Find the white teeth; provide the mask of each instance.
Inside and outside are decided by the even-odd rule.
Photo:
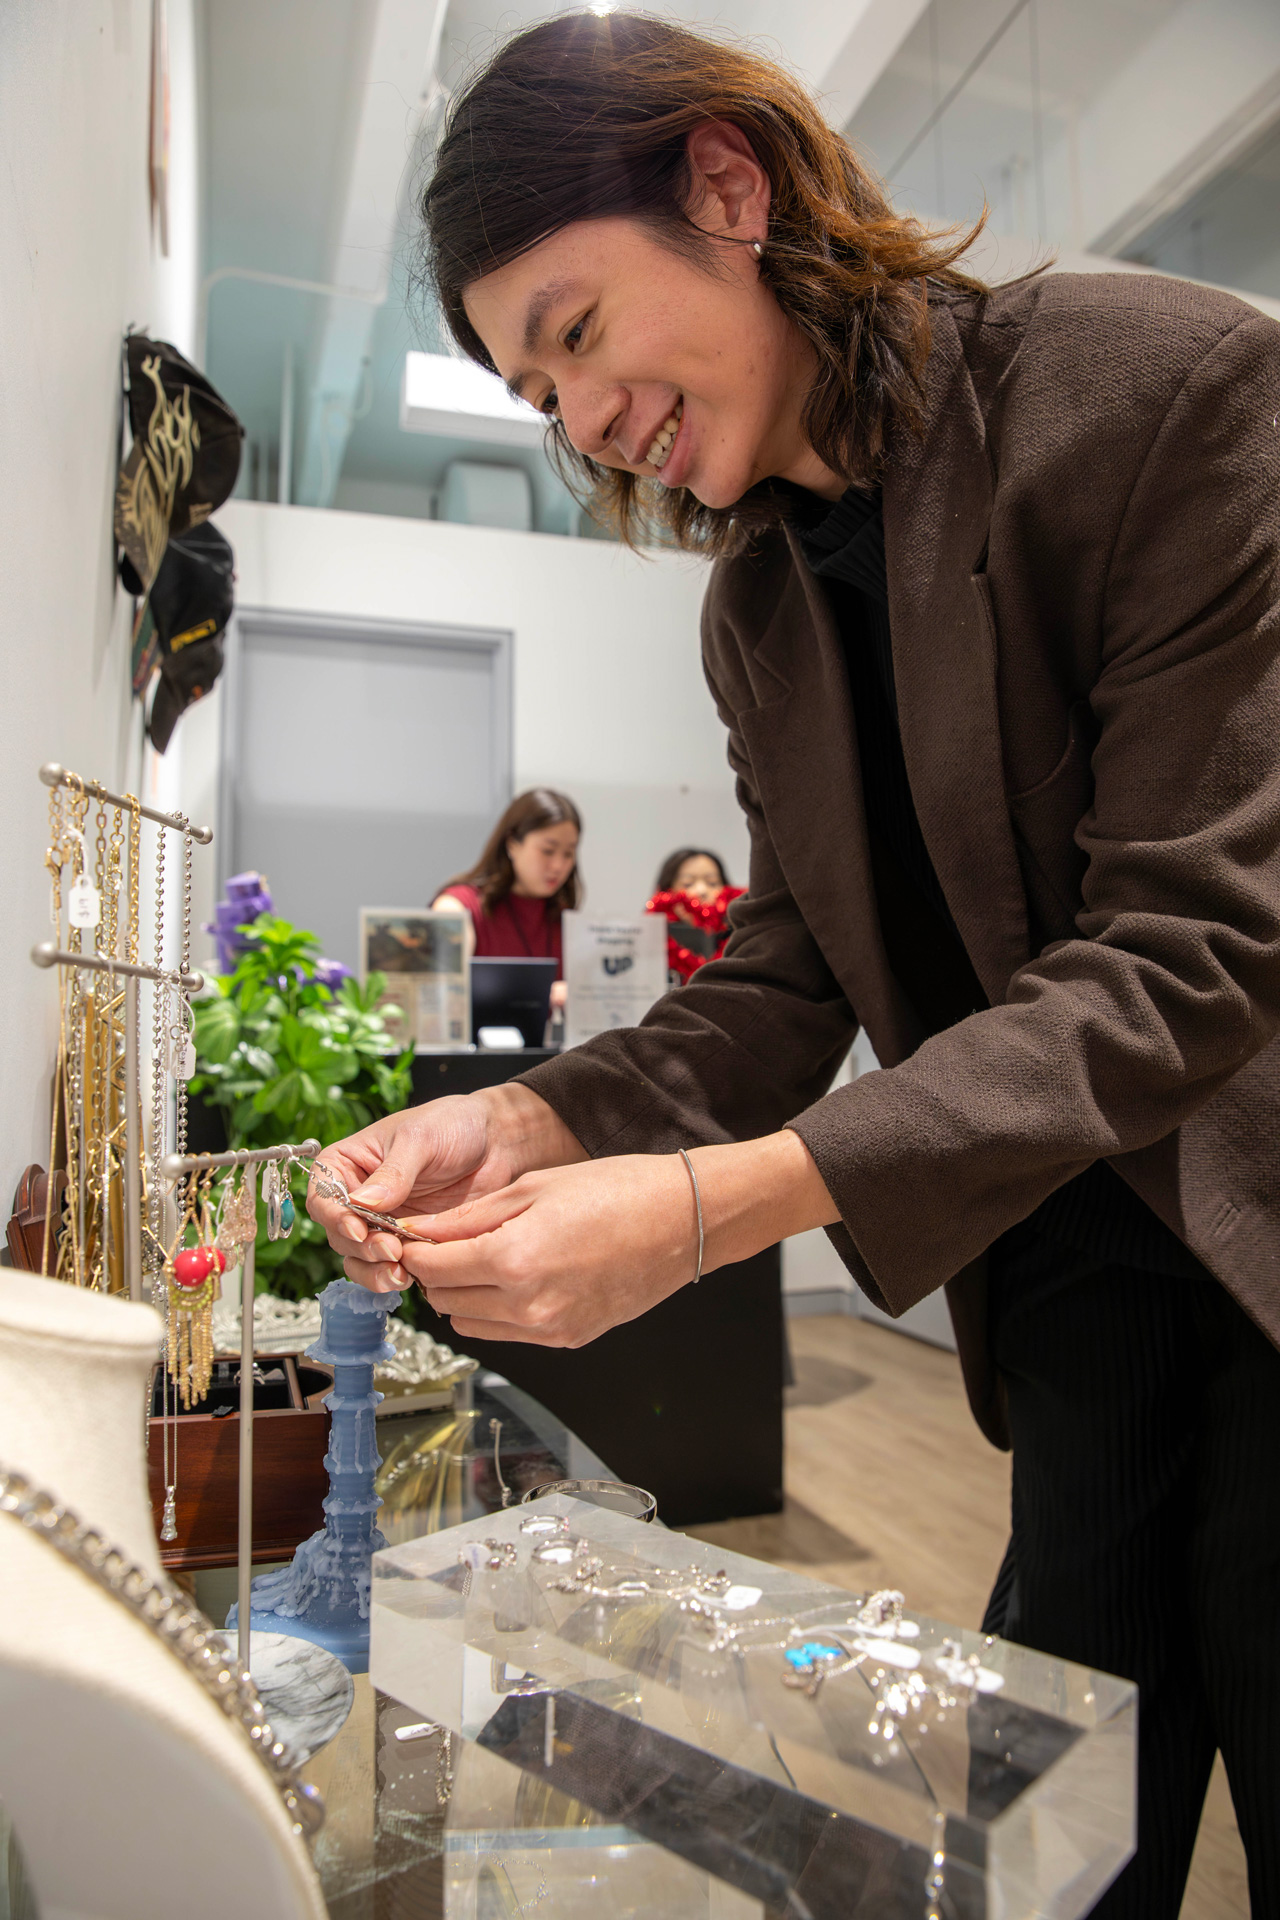
[[[646,455],[646,463],[658,470],[664,465],[681,423],[683,411],[683,400],[681,399],[672,415],[668,417],[656,435]]]

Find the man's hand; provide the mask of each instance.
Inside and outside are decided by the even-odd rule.
[[[463,1097],[445,1097],[387,1117],[321,1152],[324,1163],[343,1180],[353,1198],[430,1230],[430,1216],[504,1188],[528,1171],[586,1160],[586,1152],[545,1101],[524,1086],[510,1085]],[[343,1256],[348,1277],[376,1291],[398,1290],[409,1282],[399,1265],[403,1243],[391,1233],[374,1229],[336,1201],[308,1195],[308,1212],[324,1227],[331,1245]]]
[[[579,1348],[612,1327],[638,1316],[696,1278],[698,1245],[697,1210],[687,1168],[676,1154],[619,1156],[525,1173],[508,1187],[486,1193],[436,1217],[431,1227],[438,1244],[404,1244],[397,1271],[418,1280],[435,1310],[450,1318],[457,1336]],[[749,1256],[777,1240],[840,1217],[807,1149],[796,1133],[786,1130],[751,1142],[698,1148],[691,1155],[699,1183],[705,1232],[703,1272]]]
[[[524,1174],[510,1186],[464,1204],[438,1218],[439,1244],[404,1244],[401,1271],[419,1281],[432,1307],[450,1319],[457,1336],[578,1348],[612,1327],[641,1314],[695,1278],[697,1230],[691,1186],[683,1162],[674,1154],[615,1157]]]

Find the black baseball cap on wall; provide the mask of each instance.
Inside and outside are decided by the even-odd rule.
[[[170,539],[149,596],[149,611],[155,627],[159,673],[147,727],[155,751],[165,752],[181,714],[212,687],[224,665],[224,633],[234,605],[234,554],[223,534],[206,522]]]
[[[168,539],[200,525],[229,497],[238,476],[243,429],[236,415],[204,375],[169,343],[130,333],[125,344],[129,386],[128,402],[133,444],[119,472],[115,503],[115,534],[133,575],[121,570],[127,587],[139,583],[144,594],[156,578]]]

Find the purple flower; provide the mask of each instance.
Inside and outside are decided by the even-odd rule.
[[[256,919],[260,914],[271,911],[273,902],[264,877],[259,873],[251,871],[230,877],[226,884],[226,898],[216,903],[214,923],[204,923],[204,930],[214,934],[220,970],[228,974],[234,971],[239,955],[253,944],[251,937],[239,932],[240,927]]]
[[[344,979],[351,977],[351,971],[341,962],[326,958],[317,958],[314,967],[314,980],[335,993]]]

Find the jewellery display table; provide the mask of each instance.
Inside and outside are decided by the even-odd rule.
[[[555,1494],[522,1508],[386,1550],[374,1557],[370,1678],[381,1692],[464,1740],[441,1870],[446,1915],[479,1919],[541,1907],[548,1914],[657,1911],[672,1916],[798,1914],[815,1920],[1074,1919],[1088,1911],[1132,1852],[1137,1691],[1128,1683],[903,1611],[901,1595],[857,1596]],[[531,1817],[540,1787],[548,1814],[541,1829]],[[524,1773],[514,1791],[492,1759]]]

